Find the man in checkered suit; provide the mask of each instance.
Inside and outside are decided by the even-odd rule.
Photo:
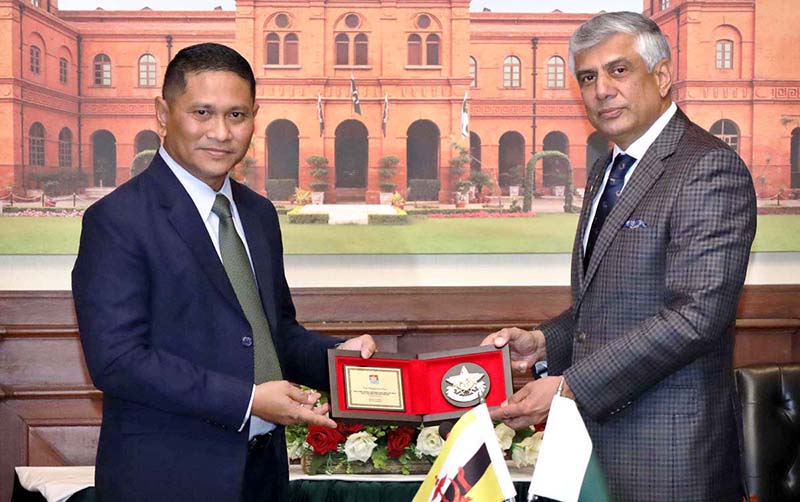
[[[733,333],[735,315],[756,228],[756,202],[751,176],[740,157],[726,144],[693,123],[671,101],[672,74],[669,46],[655,23],[636,13],[607,13],[596,16],[579,27],[570,41],[570,66],[578,82],[590,122],[614,142],[613,150],[591,168],[573,251],[571,280],[572,304],[564,313],[531,331],[511,327],[489,335],[482,343],[500,346],[510,342],[514,370],[529,370],[538,360],[547,360],[550,375],[530,382],[492,415],[516,429],[544,421],[559,383],[563,381],[564,394],[578,403],[615,501],[736,501],[741,499],[739,414],[732,374]]]

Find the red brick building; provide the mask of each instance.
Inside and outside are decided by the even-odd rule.
[[[566,65],[569,34],[590,14],[522,14],[469,12],[469,0],[427,0],[421,3],[392,0],[305,0],[299,1],[239,0],[235,12],[105,11],[58,11],[57,0],[0,0],[0,46],[6,48],[0,67],[0,189],[22,190],[36,185],[37,173],[76,170],[87,173],[89,186],[115,186],[129,179],[135,153],[159,145],[152,99],[159,94],[165,65],[180,48],[205,40],[233,45],[249,59],[256,73],[259,110],[251,153],[254,169],[245,174],[251,186],[275,196],[294,186],[309,187],[313,180],[304,159],[319,154],[331,160],[327,200],[377,200],[381,182],[380,158],[393,154],[401,160],[392,181],[402,193],[410,185],[429,192],[437,179],[441,189],[430,196],[448,201],[454,182],[449,162],[456,154],[453,141],[470,148],[472,169],[486,172],[503,187],[514,182],[514,166],[523,166],[533,151],[559,150],[568,154],[578,188],[584,185],[586,166],[607,149],[607,141],[593,131],[585,116],[577,88]],[[800,16],[781,0],[644,0],[643,11],[661,25],[671,43],[676,77],[675,98],[691,118],[735,146],[752,170],[758,191],[767,196],[782,188],[800,188],[800,39],[795,28]],[[564,164],[553,158],[537,165],[536,186],[546,192],[564,183]],[[461,113],[465,91],[469,96],[469,139],[461,137]],[[359,94],[361,114],[357,114],[351,98],[351,75]]]

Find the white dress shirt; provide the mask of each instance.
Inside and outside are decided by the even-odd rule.
[[[626,154],[636,159],[633,165],[629,168],[624,177],[623,186],[619,191],[622,192],[639,163],[651,145],[661,133],[678,109],[676,105],[673,101],[668,108],[651,126],[644,134],[637,139],[624,151],[615,144],[613,148],[612,160],[606,167],[603,179],[601,184],[595,195],[590,211],[589,218],[589,223],[586,227],[583,239],[583,249],[585,253],[590,232],[596,211],[598,205],[608,179],[613,161],[620,154]]]
[[[221,261],[222,259],[219,244],[219,218],[212,210],[217,194],[222,194],[229,200],[234,226],[245,247],[252,268],[252,260],[246,238],[232,193],[230,181],[227,176],[220,190],[216,192],[208,185],[190,173],[176,162],[167,152],[162,145],[158,152],[162,158],[191,198],[204,222],[210,238]],[[269,432],[275,428],[275,424],[263,420],[257,417],[250,417],[255,389],[254,384],[249,404],[239,431],[243,430],[247,422],[248,418],[252,418],[249,433],[250,437]]]

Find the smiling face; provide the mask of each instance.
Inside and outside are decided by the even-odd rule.
[[[160,97],[156,98],[156,108],[159,125],[165,132],[164,147],[171,157],[186,170],[216,191],[221,187],[227,174],[246,154],[254,129],[254,119],[258,109],[248,82],[233,72],[225,71],[205,71],[185,74],[186,83],[184,92],[167,100]]]
[[[660,61],[651,72],[636,49],[636,38],[627,34],[619,33],[598,44],[575,55],[575,72],[589,120],[596,129],[604,133],[623,150],[646,132],[649,128],[670,105],[671,72],[668,59]]]

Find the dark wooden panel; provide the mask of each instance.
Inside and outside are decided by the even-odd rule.
[[[101,418],[101,405],[100,394],[91,387],[69,389],[62,387],[50,389],[43,388],[33,389],[18,388],[9,393],[6,399],[0,400],[0,500],[10,500],[13,482],[14,467],[20,465],[84,465],[93,463]]]
[[[754,286],[745,286],[737,313],[737,319],[800,319],[800,285],[758,285]]]
[[[48,386],[55,384],[66,385],[90,385],[91,381],[85,367],[77,330],[70,328],[55,336],[51,333],[29,333],[29,336],[17,336],[0,338],[0,382],[12,382],[16,385],[31,386],[41,385]]]
[[[25,326],[35,325],[50,326],[75,326],[76,322],[72,297],[70,291],[36,291],[32,292],[20,291],[0,291],[0,337],[4,326],[14,325]]]
[[[101,416],[101,393],[92,387],[81,350],[70,292],[0,292],[0,500],[9,500],[15,465],[72,465],[92,463]],[[369,333],[375,336],[382,351],[425,352],[476,345],[489,333],[506,326],[530,327],[563,311],[570,303],[569,289],[565,287],[458,287],[454,288],[333,288],[292,290],[299,318],[310,328],[335,336],[353,336]],[[734,361],[736,366],[760,362],[800,362],[800,285],[782,286],[747,286],[739,304]],[[529,381],[529,377],[515,375],[513,386],[517,389]]]

